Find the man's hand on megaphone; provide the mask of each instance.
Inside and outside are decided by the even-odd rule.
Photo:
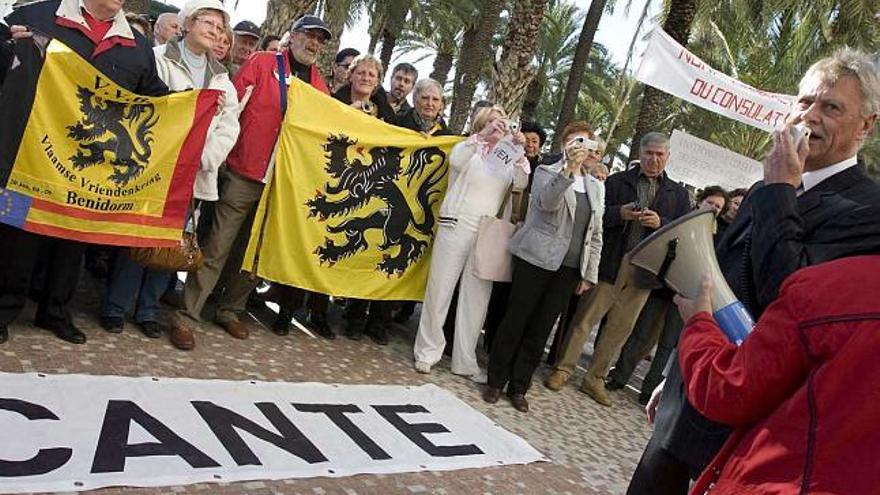
[[[712,312],[711,299],[710,297],[712,285],[711,279],[708,275],[704,275],[702,279],[700,291],[695,299],[689,299],[678,294],[674,297],[674,301],[678,308],[683,322],[686,322],[696,314],[702,312]]]
[[[782,129],[774,132],[773,137],[774,144],[763,163],[765,184],[771,184],[784,183],[789,184],[796,188],[801,185],[805,159],[809,151],[809,139],[800,139],[796,146],[792,136],[792,128],[801,121],[800,115],[796,115],[787,122]]]

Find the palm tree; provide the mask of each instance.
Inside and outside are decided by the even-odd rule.
[[[470,112],[471,102],[484,66],[491,58],[492,53],[491,42],[498,24],[498,20],[506,2],[502,0],[484,0],[479,17],[474,24],[468,26],[463,35],[459,51],[460,55],[456,65],[454,88],[454,94],[452,102],[450,125],[454,132],[461,132]]]
[[[362,0],[324,0],[323,5],[320,5],[318,10],[322,12],[322,18],[325,22],[333,35],[329,42],[325,46],[318,60],[318,66],[324,75],[331,75],[333,62],[340,45],[340,39],[346,27],[350,27],[358,20],[362,8],[366,5]]]
[[[266,18],[262,25],[261,29],[264,34],[271,34],[280,35],[288,30],[293,20],[307,13],[315,13],[318,0],[269,0],[267,6],[267,13]]]
[[[556,129],[551,148],[558,151],[560,146],[562,130],[571,122],[578,96],[580,92],[584,74],[596,31],[608,0],[592,0],[580,36],[562,102],[559,111],[559,117],[556,123]]]
[[[538,34],[547,5],[547,0],[517,0],[514,5],[513,12],[509,21],[507,34],[503,42],[501,56],[493,68],[489,94],[491,100],[504,108],[509,115],[515,115],[519,113],[526,89],[537,71],[533,63],[538,42]]]
[[[645,86],[641,103],[639,116],[637,120],[630,153],[630,160],[637,158],[638,154],[637,144],[643,135],[651,131],[657,130],[663,121],[672,97],[650,86]],[[669,6],[663,28],[670,36],[683,46],[687,46],[693,22],[701,0],[669,0]]]
[[[385,0],[384,24],[381,33],[382,47],[381,45],[380,59],[386,68],[389,64],[398,39],[402,32],[411,9],[415,6],[413,0]]]

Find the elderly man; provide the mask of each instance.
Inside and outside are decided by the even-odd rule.
[[[246,20],[240,22],[234,26],[233,30],[234,36],[231,74],[235,75],[249,57],[258,49],[262,35],[260,28],[252,22]]]
[[[144,95],[162,95],[169,91],[158,76],[152,49],[144,36],[132,30],[125,18],[121,2],[117,0],[51,0],[23,5],[6,18],[13,39],[18,40],[32,36],[30,29],[37,30],[63,42],[89,63],[127,90]],[[60,338],[70,343],[81,344],[86,343],[86,336],[75,327],[66,306],[72,296],[77,284],[81,258],[86,246],[77,242],[38,235],[0,224],[0,305],[0,344],[8,338],[7,327],[19,314],[25,303],[31,273],[41,251],[46,252],[47,273],[40,294],[34,325],[52,331]]]
[[[328,90],[315,63],[331,34],[322,20],[316,16],[306,15],[292,23],[289,47],[283,54],[259,52],[247,60],[233,80],[241,100],[248,94],[249,101],[239,117],[241,128],[238,140],[227,158],[226,180],[215,208],[215,218],[204,249],[204,263],[201,269],[187,277],[184,293],[184,309],[177,312],[171,338],[173,345],[182,350],[192,349],[195,344],[191,325],[200,321],[203,307],[227,263],[240,268],[244,254],[243,249],[231,249],[241,229],[251,229],[245,220],[259,202],[279,135],[283,114],[277,69],[279,55],[285,68],[285,77],[296,77],[327,94]],[[248,295],[257,284],[249,275],[236,270],[236,274],[230,277],[224,292],[218,301],[215,322],[235,338],[244,339],[249,335],[248,329],[239,321],[238,314],[244,311]]]
[[[414,66],[408,63],[399,63],[394,68],[391,74],[390,89],[387,93],[388,102],[397,114],[407,111],[411,108],[406,99],[413,89],[415,83],[418,79],[418,71]]]
[[[156,20],[153,30],[154,36],[154,41],[156,46],[160,46],[165,44],[171,39],[179,35],[181,31],[180,21],[176,13],[165,12],[167,13],[160,14]]]
[[[844,49],[814,64],[801,80],[796,111],[783,130],[774,133],[773,147],[764,162],[764,180],[754,186],[743,202],[735,220],[725,233],[717,249],[718,260],[727,282],[756,319],[776,297],[783,280],[799,268],[880,249],[880,186],[867,175],[865,166],[858,158],[858,153],[872,132],[880,110],[880,71],[871,56],[849,49]],[[695,479],[717,453],[730,432],[728,427],[711,421],[699,414],[687,400],[677,357],[674,353],[666,383],[655,391],[647,408],[650,421],[656,415],[654,433],[633,476],[627,494],[686,494],[690,479]],[[801,123],[811,130],[811,137],[795,143],[790,134],[791,126]]]
[[[669,155],[669,141],[666,135],[653,132],[645,135],[640,142],[640,164],[627,171],[612,175],[605,183],[606,188],[603,242],[598,286],[579,302],[574,322],[563,348],[563,354],[546,383],[548,389],[559,391],[574,371],[587,338],[593,327],[607,315],[607,321],[597,341],[591,363],[580,390],[601,404],[610,407],[611,401],[605,388],[604,380],[613,359],[618,353],[632,331],[637,318],[649,295],[651,287],[643,273],[622,260],[624,254],[657,229],[691,210],[688,192],[680,185],[668,178],[664,172]]]

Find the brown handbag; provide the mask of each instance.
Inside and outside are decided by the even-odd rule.
[[[185,227],[179,245],[174,247],[145,247],[129,248],[129,256],[135,262],[149,269],[173,272],[181,271],[190,272],[196,271],[203,265],[203,256],[195,233],[186,232]],[[194,204],[190,211],[189,220],[194,220],[195,214]]]

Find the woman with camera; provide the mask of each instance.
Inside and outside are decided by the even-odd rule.
[[[481,216],[495,216],[508,199],[512,190],[523,190],[528,182],[528,162],[524,155],[515,163],[494,160],[490,152],[505,136],[521,147],[524,142],[522,134],[511,129],[512,124],[500,106],[482,108],[473,119],[471,137],[457,144],[449,155],[450,175],[446,195],[439,212],[439,228],[434,242],[429,275],[414,349],[415,369],[421,373],[429,373],[432,366],[441,359],[446,342],[443,329],[456,283],[461,279],[455,323],[452,360],[452,373],[468,376],[478,382],[485,382],[485,373],[480,370],[476,357],[476,346],[486,313],[493,282],[479,279],[474,275],[473,258]]]
[[[544,350],[544,346],[556,320],[566,305],[572,293],[581,294],[591,289],[597,282],[602,243],[602,219],[604,211],[604,186],[589,173],[600,157],[598,144],[590,127],[583,121],[570,124],[563,131],[564,152],[562,160],[556,164],[541,166],[535,172],[528,212],[523,226],[511,239],[509,249],[513,256],[513,279],[508,308],[495,337],[491,351],[488,369],[488,384],[482,396],[487,403],[497,403],[505,386],[513,406],[520,412],[527,412],[529,408],[525,395]]]

